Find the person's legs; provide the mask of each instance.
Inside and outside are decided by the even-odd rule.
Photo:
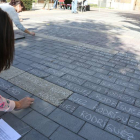
[[[48,9],[49,11],[49,0],[47,0]]]
[[[47,2],[47,0],[45,0],[44,3],[43,9],[45,9]]]
[[[74,13],[77,13],[77,0],[74,0],[75,4],[74,5]]]
[[[53,6],[54,10],[56,6],[56,0],[55,0]]]
[[[72,13],[74,13],[74,9],[75,3],[76,2],[72,1]]]

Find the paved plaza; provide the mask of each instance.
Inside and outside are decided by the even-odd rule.
[[[31,36],[22,33],[14,26],[15,32],[22,36],[26,37],[15,41],[15,56],[13,64],[9,70],[5,71],[0,74],[0,95],[13,100],[19,100],[27,96],[35,98],[35,102],[30,108],[21,110],[15,110],[10,113],[4,113],[0,112],[0,116],[22,136],[20,140],[140,140],[140,14],[137,12],[128,12],[105,9],[101,9],[99,13],[98,9],[76,14],[72,14],[70,10],[36,10],[19,13],[23,20],[22,24],[27,28],[35,32],[37,36]]]

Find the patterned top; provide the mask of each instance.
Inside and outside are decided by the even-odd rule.
[[[11,100],[7,99],[6,99],[0,95],[0,111],[8,112],[13,110],[15,107],[15,102]]]

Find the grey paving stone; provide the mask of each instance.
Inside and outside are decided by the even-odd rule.
[[[28,71],[32,69],[33,68],[28,65],[21,63],[20,63],[15,66],[15,67],[19,69],[24,71]]]
[[[59,127],[59,125],[49,119],[38,113],[34,111],[30,112],[29,114],[22,118],[22,120],[35,129],[41,133],[48,137]]]
[[[45,66],[37,63],[32,63],[34,64],[31,64],[32,67],[38,69],[43,70],[41,71],[45,71],[49,68]]]
[[[94,126],[90,124],[86,123],[82,129],[79,133],[79,135],[80,135],[89,140],[119,140],[121,139],[109,133]]]
[[[56,59],[64,61],[68,63],[70,63],[74,61],[70,59],[66,59],[65,57],[59,57]]]
[[[91,82],[88,82],[84,83],[83,87],[84,86],[95,91],[105,94],[108,93],[109,89],[101,86],[93,83]]]
[[[85,80],[71,75],[67,74],[63,76],[62,77],[62,78],[68,81],[75,83],[79,85],[82,85],[85,81]]]
[[[59,127],[57,130],[57,132],[56,130],[50,138],[50,140],[85,140],[85,139],[77,135],[66,129],[62,127]]]
[[[118,106],[117,104],[117,109],[123,111],[127,113],[135,116],[140,118],[140,108],[138,108],[136,107],[123,102],[119,102]]]
[[[129,120],[128,125],[129,126],[138,130],[140,130],[140,119],[133,116],[131,116]]]
[[[139,90],[140,86],[139,85],[128,82],[121,80],[117,79],[117,81],[115,83],[122,86],[136,90]]]
[[[130,80],[130,77],[122,75],[123,74],[119,74],[114,72],[110,72],[109,75],[123,80],[128,81]]]
[[[66,101],[62,103],[59,107],[61,109],[69,113],[73,113],[79,105],[78,105],[75,103],[68,100],[66,100]]]
[[[71,63],[80,67],[87,68],[89,68],[91,65],[84,63],[76,61],[75,61]]]
[[[49,119],[50,117],[52,121],[53,120],[63,126],[76,133],[78,132],[83,125],[84,123],[85,122],[77,118],[76,117],[69,114],[59,109],[56,109],[54,112],[49,115]]]
[[[136,84],[140,85],[140,80],[132,78],[131,77],[130,82],[131,82],[135,84]]]
[[[86,63],[93,66],[98,67],[102,67],[104,65],[97,63],[96,63],[92,61],[87,61],[84,63]]]
[[[48,138],[36,131],[37,130],[32,129],[31,131],[22,138],[20,139],[23,140],[50,140]]]
[[[125,87],[115,84],[105,81],[103,81],[99,84],[106,87],[120,92],[124,92],[125,88]]]
[[[84,107],[81,106],[79,107],[75,110],[73,114],[81,119],[82,119],[87,122],[89,122],[89,123],[99,127],[103,129],[107,123],[108,122],[108,118],[101,115],[88,109]]]
[[[137,131],[127,126],[112,120],[110,120],[105,129],[107,131],[125,140],[133,140],[131,139],[136,140],[138,140],[140,136],[140,135],[139,131]]]
[[[6,80],[10,79],[19,75],[25,72],[23,71],[12,66],[11,65],[10,69],[9,69],[5,71],[1,72],[0,77]]]
[[[32,61],[29,60],[24,58],[19,58],[21,59],[17,59],[17,61],[22,63],[28,65],[32,64]]]
[[[25,97],[30,97],[33,95],[28,92],[16,86],[12,86],[14,87],[11,87],[4,91],[13,97],[19,100],[20,100]]]
[[[60,77],[64,75],[66,73],[52,68],[48,68],[50,69],[44,70],[50,74]]]
[[[48,116],[56,107],[52,105],[45,101],[44,101],[41,99],[35,96],[31,97],[34,98],[35,101],[34,102],[31,106],[31,108],[44,115],[44,116]]]
[[[109,66],[114,67],[116,65],[114,64],[113,63],[100,60],[92,58],[91,61],[93,61],[97,63]]]
[[[63,71],[65,73],[70,74],[74,76],[77,76],[81,74],[81,72],[67,68],[62,68],[61,71]]]
[[[74,92],[76,92],[83,95],[87,96],[93,91],[89,89],[82,86],[80,86],[76,84],[72,83],[69,83],[64,87]]]
[[[118,91],[108,90],[110,91],[106,94],[109,96],[117,99],[128,103],[130,104],[134,104],[135,100],[135,98],[131,96],[128,96],[128,95],[117,92]]]
[[[7,81],[1,78],[0,79],[0,88],[1,90],[5,90],[13,86],[14,86],[14,85]]]
[[[78,104],[83,106],[92,110],[95,110],[99,103],[100,102],[95,101],[84,96],[80,95],[76,93],[74,93],[69,97],[69,101],[70,100]]]
[[[73,69],[77,67],[76,65],[70,64],[66,62],[60,61],[58,61],[58,64],[68,68]]]
[[[10,98],[11,96],[5,92],[0,90],[0,95],[5,98]]]
[[[53,83],[63,87],[68,83],[68,81],[53,75],[51,75],[46,78],[44,79],[46,80]]]
[[[12,114],[11,113],[7,113],[1,117],[3,118],[2,119],[6,122],[16,131],[22,136],[23,136],[31,130],[31,127],[29,126],[25,123],[16,117]]]
[[[133,90],[128,88],[126,88],[124,93],[128,95],[132,95],[130,96],[138,98],[140,99],[140,92],[138,91]]]
[[[119,101],[115,99],[105,95],[101,94],[97,92],[92,92],[88,97],[95,100],[103,103],[113,107],[117,107],[116,106],[118,102]]]
[[[64,67],[57,64],[49,62],[48,62],[44,60],[42,64],[48,67],[60,70],[61,69]]]
[[[97,112],[103,115],[115,120],[121,122],[125,124],[128,122],[129,116],[129,115],[118,110],[111,107],[107,106],[103,104],[101,104],[97,107],[96,112]]]
[[[136,99],[135,104],[135,106],[140,107],[140,99]]]
[[[84,68],[81,67],[77,67],[75,70],[79,71],[86,74],[93,75],[95,74],[95,72],[91,70]]]
[[[88,69],[95,71],[96,72],[97,72],[105,74],[108,74],[110,72],[101,68],[98,68],[93,66]]]
[[[38,69],[33,69],[27,72],[30,73],[41,78],[44,78],[50,75],[50,74],[47,73]]]
[[[68,90],[53,84],[42,79],[32,75],[28,73],[24,73],[24,74],[18,76],[12,79],[10,79],[10,83],[11,82],[23,89],[24,89],[29,92],[41,98],[46,101],[47,101],[52,104],[57,106],[61,104],[62,103],[64,99],[68,98],[72,93],[72,92]]]
[[[115,82],[117,78],[115,78],[111,76],[105,75],[100,73],[96,73],[94,76],[101,79],[114,83]]]
[[[99,84],[102,80],[90,75],[82,73],[82,74],[77,77],[79,77],[88,81],[92,82],[96,84]]]

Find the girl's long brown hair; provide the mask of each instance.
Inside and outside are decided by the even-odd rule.
[[[7,13],[5,12],[0,8],[0,73],[3,70],[9,69],[12,62],[13,62],[14,52],[14,37],[13,24]]]

